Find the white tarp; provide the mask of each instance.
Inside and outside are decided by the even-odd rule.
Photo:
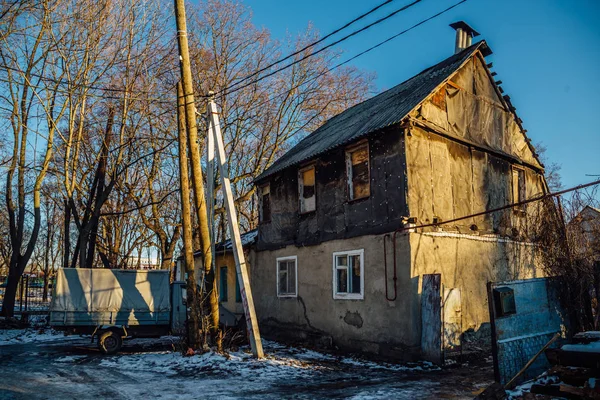
[[[55,292],[52,303],[51,310],[55,312],[119,312],[128,311],[157,313],[170,311],[170,284],[168,271],[115,270],[98,268],[92,269],[58,269]]]

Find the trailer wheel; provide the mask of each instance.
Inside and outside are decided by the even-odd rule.
[[[117,332],[113,330],[108,330],[103,332],[99,335],[98,342],[98,346],[101,351],[105,354],[113,354],[117,353],[120,349],[122,345],[122,339],[121,335]]]

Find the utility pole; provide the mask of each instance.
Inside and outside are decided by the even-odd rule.
[[[185,111],[185,102],[183,96],[182,84],[178,82],[177,89],[178,106],[177,110],[180,177],[180,192],[182,208],[182,220],[184,251],[185,269],[187,276],[187,307],[191,309],[191,314],[188,327],[188,346],[195,349],[199,348],[201,344],[199,333],[200,329],[200,317],[199,308],[197,304],[198,296],[196,284],[192,237],[192,230],[189,181],[189,176],[187,154]]]
[[[243,250],[235,206],[229,177],[226,165],[226,160],[224,147],[216,105],[211,97],[208,103],[207,116],[209,123],[209,131],[208,135],[213,137],[210,143],[212,148],[216,145],[218,165],[225,206],[228,219],[230,237],[233,245],[232,247],[236,266],[237,278],[240,284],[240,291],[242,298],[251,347],[253,354],[256,358],[263,358],[264,356],[252,294],[249,282],[247,267]],[[208,157],[210,162],[214,157],[209,153]],[[209,175],[208,179],[214,178]],[[209,171],[212,173],[212,167]]]
[[[183,91],[183,97],[185,101],[186,123],[190,158],[192,170],[192,177],[194,189],[194,197],[199,228],[201,250],[203,255],[204,275],[210,308],[210,329],[212,338],[216,342],[218,350],[222,350],[222,339],[219,326],[219,303],[214,281],[215,274],[212,262],[211,239],[209,231],[207,210],[203,182],[198,141],[195,103],[188,43],[185,4],[185,0],[174,0],[176,15],[177,34],[180,57],[180,63]]]

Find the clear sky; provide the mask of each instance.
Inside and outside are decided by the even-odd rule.
[[[454,32],[447,24],[463,19],[482,35],[474,40],[485,39],[495,53],[486,59],[492,62],[505,93],[509,95],[533,142],[543,142],[547,148],[547,158],[562,165],[563,185],[568,187],[596,179],[585,174],[600,174],[600,32],[600,0],[469,0],[460,6],[369,53],[355,60],[353,65],[377,73],[376,84],[380,90],[390,88],[454,53]],[[244,0],[245,4],[251,7],[255,24],[269,29],[275,38],[283,38],[288,34],[296,34],[304,30],[311,21],[323,36],[378,4],[383,0],[299,0],[295,1],[273,0]],[[341,44],[343,60],[400,31],[454,4],[458,0],[423,0],[421,3],[381,24]],[[397,0],[377,11],[368,21],[374,20],[410,2],[409,0]],[[364,19],[352,27],[360,27],[367,23]]]

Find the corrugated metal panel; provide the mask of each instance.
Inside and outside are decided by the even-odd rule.
[[[339,146],[349,143],[371,133],[399,122],[414,108],[428,96],[433,90],[453,73],[477,50],[482,46],[486,46],[485,41],[481,41],[436,65],[425,70],[408,80],[372,98],[350,108],[332,118],[296,145],[259,176],[254,181],[263,180],[269,176],[286,168],[308,160]]]

